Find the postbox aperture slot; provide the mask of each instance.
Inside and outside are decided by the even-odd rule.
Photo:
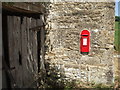
[[[84,36],[89,36],[87,35],[81,35]]]

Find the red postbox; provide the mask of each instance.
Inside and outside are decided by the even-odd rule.
[[[80,50],[81,54],[88,54],[90,50],[90,32],[87,30],[83,30],[82,32],[81,30],[80,37]]]

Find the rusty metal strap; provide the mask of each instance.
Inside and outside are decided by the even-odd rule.
[[[41,27],[45,27],[45,25],[41,25],[41,26],[34,27],[29,29],[30,30],[36,31],[40,31]]]
[[[4,59],[2,61],[4,65],[4,68],[8,75],[11,81],[12,87],[13,88],[19,88],[18,85],[17,85],[15,80],[11,72],[11,70]]]

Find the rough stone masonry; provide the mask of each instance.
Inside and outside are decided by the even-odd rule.
[[[63,78],[62,77],[59,73],[65,74],[64,75],[63,79],[68,80],[79,80],[85,82],[93,82],[97,83],[110,84],[114,83],[115,72],[114,57],[114,26],[115,20],[114,11],[115,3],[113,2],[54,2],[56,3],[51,3],[49,6],[49,13],[46,21],[48,25],[46,27],[46,39],[45,44],[46,50],[45,57],[45,61],[48,62],[50,67],[55,67],[58,71],[59,69],[58,76],[59,77]],[[90,31],[91,35],[91,41],[90,52],[88,55],[84,55],[80,54],[80,45],[79,47],[80,38],[79,33],[84,29],[86,29]]]

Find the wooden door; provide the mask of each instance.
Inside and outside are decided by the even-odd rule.
[[[8,42],[9,56],[10,68],[14,68],[13,67],[16,69],[11,70],[11,72],[13,76],[17,86],[20,87],[30,87],[37,86],[35,85],[38,83],[36,83],[32,86],[32,84],[36,79],[36,78],[38,75],[38,61],[37,40],[37,32],[36,30],[32,30],[29,28],[33,28],[37,26],[37,22],[36,19],[28,17],[12,16],[7,16],[8,38]]]

